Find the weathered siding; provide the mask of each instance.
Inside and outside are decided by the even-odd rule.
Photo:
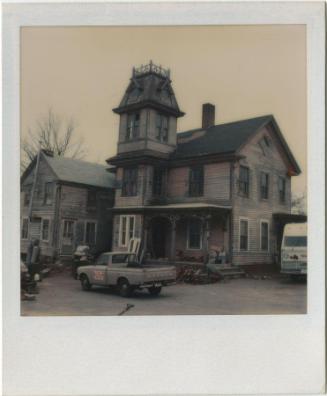
[[[138,168],[137,177],[138,175],[137,186],[137,195],[133,196],[122,196],[122,188],[123,172],[123,168],[118,168],[116,174],[116,178],[117,186],[115,194],[115,207],[143,206],[144,200],[144,195],[146,184],[147,166],[141,165]]]
[[[203,196],[197,197],[193,197],[189,196],[189,177],[190,167],[182,167],[170,169],[168,173],[168,184],[167,188],[168,192],[168,198],[169,202],[208,202],[214,202],[218,204],[228,204],[230,197],[230,163],[225,162],[221,163],[204,164],[204,187]]]
[[[52,257],[60,253],[63,228],[63,219],[75,220],[75,232],[73,244],[73,249],[79,244],[84,243],[85,237],[85,225],[86,221],[94,221],[97,223],[96,244],[91,247],[94,251],[108,250],[111,246],[111,231],[112,229],[110,208],[113,206],[114,196],[113,191],[85,186],[79,186],[63,184],[57,180],[56,176],[41,155],[35,192],[33,197],[32,218],[29,228],[29,240],[21,240],[21,252],[26,254],[30,239],[40,239],[41,255]],[[24,196],[26,192],[31,190],[33,182],[35,167],[24,181],[21,188],[21,218],[28,217],[29,211],[29,206],[24,204]],[[95,190],[97,195],[97,201],[95,209],[87,209],[87,193],[89,189]],[[53,195],[51,204],[45,204],[44,195],[44,187],[47,182],[53,182]],[[49,236],[48,241],[43,241],[41,237],[41,223],[42,219],[49,219]]]
[[[281,155],[279,145],[275,138],[266,128],[259,133],[242,149],[241,154],[245,156],[234,168],[234,179],[233,188],[234,192],[233,219],[233,263],[238,264],[267,263],[273,263],[275,259],[276,249],[276,236],[272,216],[273,213],[278,212],[290,213],[291,207],[291,182],[290,178],[287,174],[287,167]],[[238,182],[240,165],[248,166],[250,170],[250,186],[249,197],[242,197],[239,192],[239,186]],[[240,251],[239,247],[240,241],[240,229],[239,222],[241,217],[248,218],[249,230],[249,246],[248,251]],[[260,221],[265,220],[269,222],[269,248],[268,252],[260,250]],[[268,199],[261,199],[260,194],[260,176],[261,172],[265,172],[269,174],[269,195]],[[278,184],[278,179],[280,175],[286,179],[286,192],[285,203],[280,203],[279,199]],[[265,147],[265,155],[258,143],[264,136],[268,136],[270,140],[270,147]]]

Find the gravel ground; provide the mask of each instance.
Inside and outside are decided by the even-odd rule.
[[[89,292],[82,291],[79,282],[75,280],[67,273],[51,275],[40,283],[40,292],[36,297],[36,301],[21,301],[21,315],[26,316],[48,316],[52,315],[67,316],[92,316],[119,315],[126,307],[128,303],[134,305],[123,315],[185,315],[212,314],[216,315],[233,314],[305,314],[307,297],[305,281],[292,281],[281,278],[268,279],[264,280],[247,278],[233,279],[226,282],[204,285],[180,284],[164,288],[159,296],[151,296],[145,291],[136,292],[132,298],[127,299],[120,297],[115,291],[95,287]]]

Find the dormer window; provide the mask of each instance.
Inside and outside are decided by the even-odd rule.
[[[132,140],[138,138],[139,134],[140,118],[140,114],[138,113],[131,113],[133,114],[128,114],[127,121],[127,127],[126,136],[126,140]]]
[[[157,113],[156,120],[156,137],[159,141],[163,142],[167,142],[168,140],[169,119],[169,117],[163,114],[159,113]]]

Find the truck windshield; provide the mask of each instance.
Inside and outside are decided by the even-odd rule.
[[[306,247],[307,245],[307,237],[305,236],[286,236],[284,242],[284,246],[291,247]]]

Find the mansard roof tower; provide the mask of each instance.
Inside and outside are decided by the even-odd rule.
[[[133,68],[132,77],[123,97],[118,107],[112,110],[116,113],[120,115],[119,138],[118,143],[118,152],[116,159],[120,158],[122,159],[132,155],[143,154],[154,156],[165,157],[176,149],[176,141],[177,119],[185,114],[179,108],[172,86],[170,75],[170,71],[154,64],[151,62],[138,68]]]

